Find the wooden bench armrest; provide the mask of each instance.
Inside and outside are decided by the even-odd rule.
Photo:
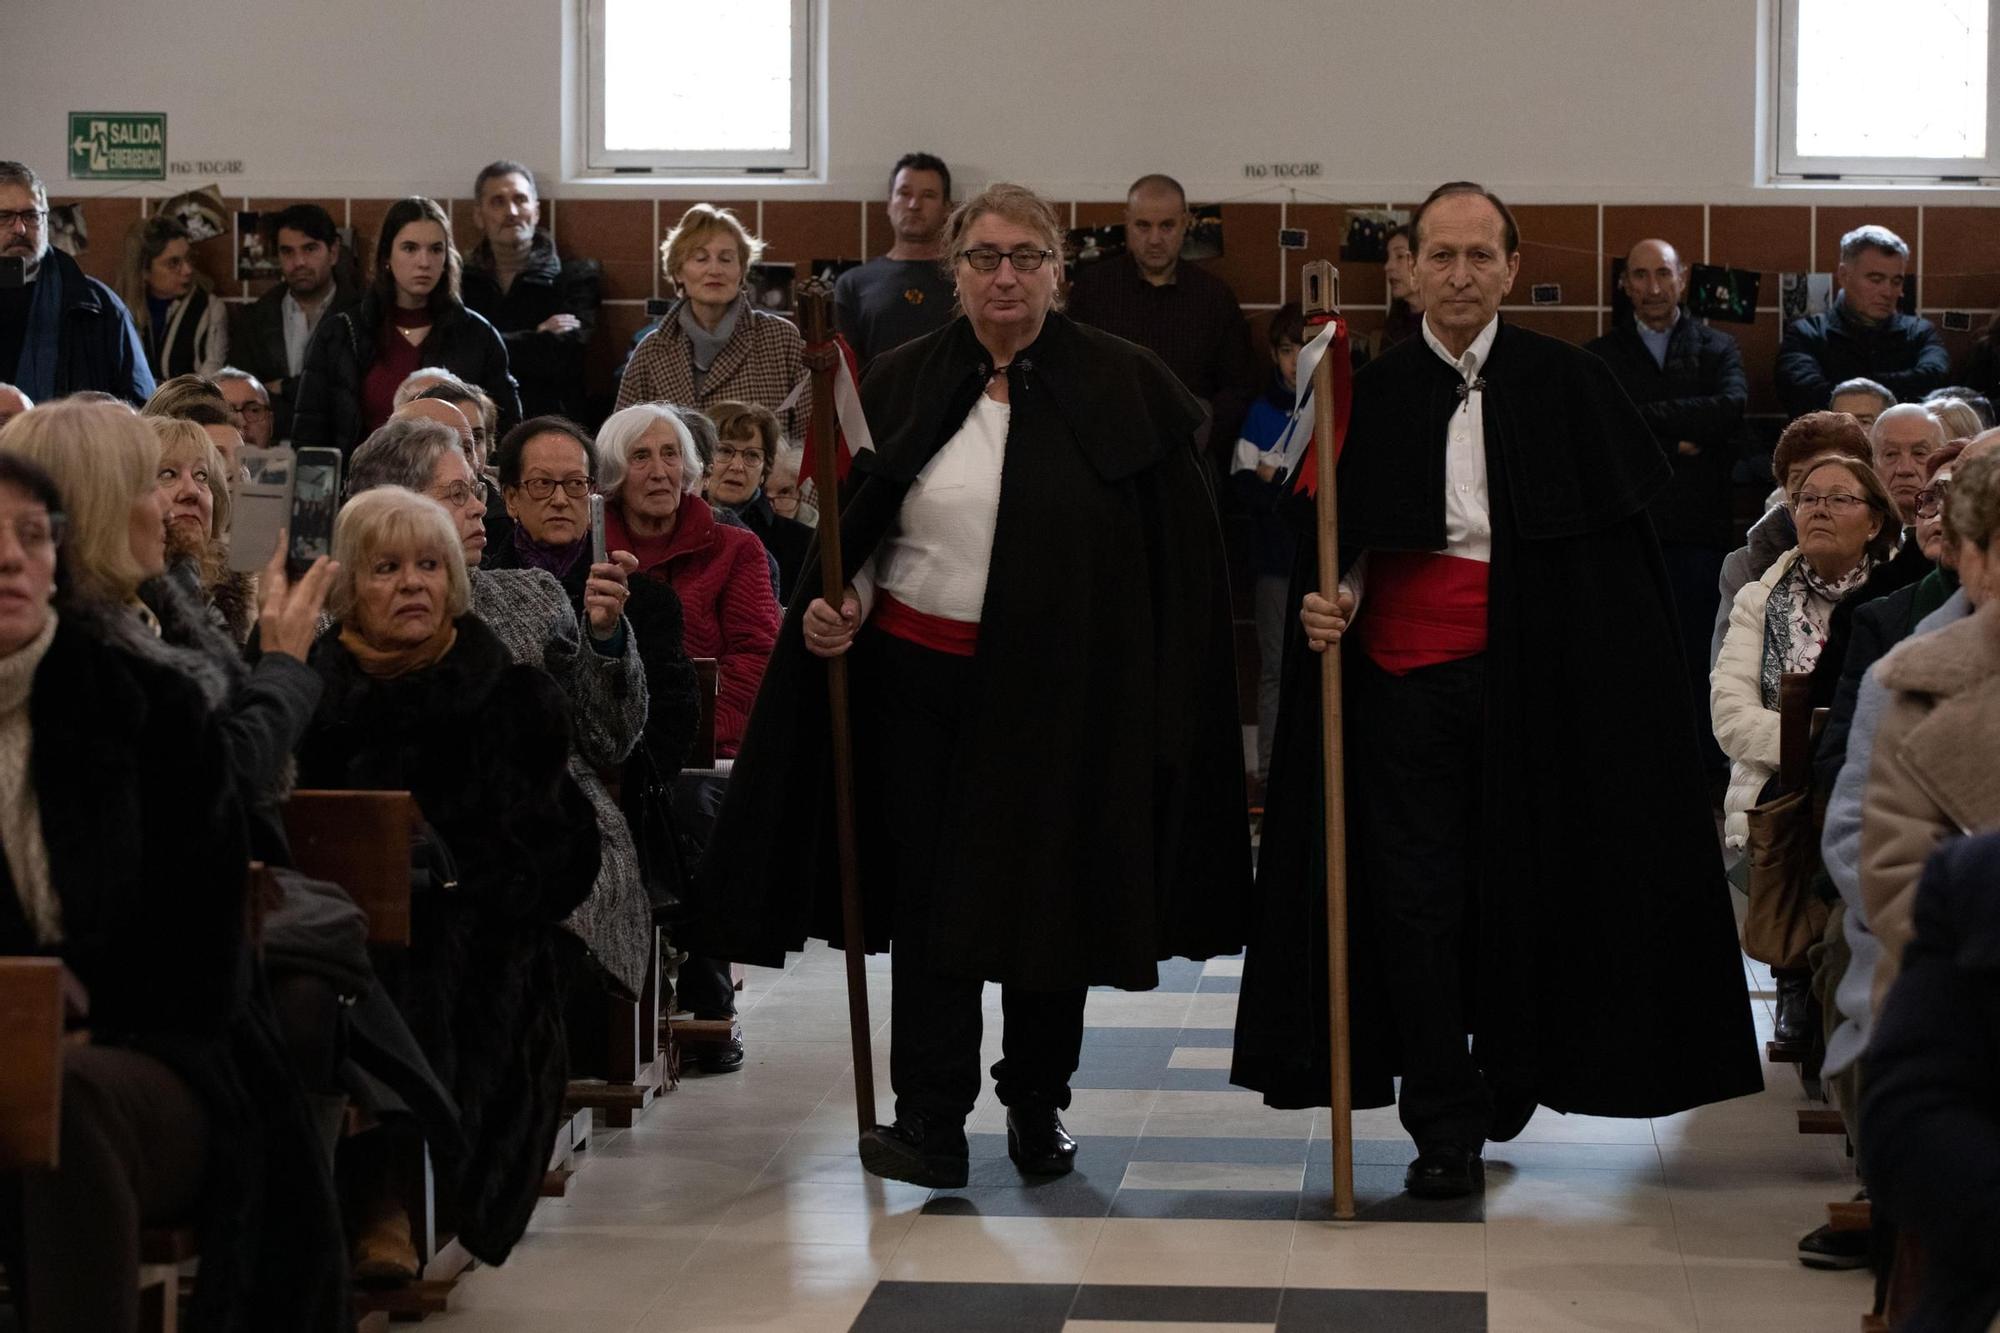
[[[339,884],[369,918],[369,944],[407,947],[411,940],[411,851],[422,820],[412,794],[400,791],[298,790],[285,802],[284,819],[295,865],[302,874]]]
[[[0,1169],[53,1168],[59,1158],[63,1027],[60,962],[54,958],[0,956]]]

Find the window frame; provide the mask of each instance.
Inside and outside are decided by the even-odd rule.
[[[787,150],[613,150],[605,147],[606,112],[604,43],[607,35],[604,0],[588,0],[584,7],[585,170],[603,175],[637,172],[699,176],[742,176],[805,175],[813,172],[818,112],[817,55],[820,32],[814,0],[789,0],[792,11],[791,148]]]
[[[1837,181],[1903,182],[1973,186],[2000,184],[2000,0],[1984,0],[1988,7],[1987,126],[1985,158],[1898,158],[1867,156],[1806,155],[1796,152],[1799,0],[1773,0],[1772,69],[1770,124],[1771,179],[1778,183]]]

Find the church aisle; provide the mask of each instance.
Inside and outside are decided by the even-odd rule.
[[[969,1125],[974,1161],[966,1189],[936,1192],[867,1177],[856,1158],[841,956],[818,945],[781,972],[752,969],[743,1017],[750,1059],[738,1075],[689,1078],[626,1131],[599,1131],[563,1199],[545,1200],[508,1265],[469,1274],[447,1315],[424,1324],[443,1333],[892,1330],[1356,1330],[1814,1333],[1855,1328],[1870,1299],[1867,1274],[1808,1272],[1793,1257],[1796,1241],[1854,1188],[1838,1139],[1797,1134],[1798,1082],[1790,1066],[1767,1067],[1764,1094],[1648,1123],[1539,1114],[1515,1143],[1490,1146],[1484,1199],[1423,1203],[1399,1195],[1402,1169],[1415,1151],[1390,1110],[1356,1113],[1356,1180],[1365,1221],[1331,1223],[1328,1115],[1273,1111],[1226,1081],[1240,961],[1167,964],[1155,993],[1093,992],[1070,1126],[1084,1144],[1073,1176],[1026,1185],[1005,1156],[1003,1112],[987,1091]],[[887,1115],[887,959],[870,960],[879,1098]],[[1762,1040],[1771,1025],[1769,973],[1746,967]],[[998,1056],[998,988],[988,987],[987,1063]]]

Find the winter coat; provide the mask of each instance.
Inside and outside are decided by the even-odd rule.
[[[1859,878],[1869,924],[1885,951],[1875,971],[1874,1002],[1878,1017],[1913,931],[1913,912],[1919,871],[1938,843],[1955,834],[1974,834],[2000,829],[2000,714],[2000,601],[1965,620],[1898,646],[1876,668],[1889,697],[1875,739],[1863,809]]]
[[[45,250],[36,284],[55,281],[57,309],[54,344],[37,350],[24,345],[19,366],[8,369],[7,377],[38,403],[88,390],[113,394],[139,407],[157,388],[143,343],[127,309],[110,286],[86,275],[72,257],[51,247]],[[31,370],[31,358],[39,358],[39,371]],[[30,314],[30,338],[35,326]]]
[[[283,301],[289,289],[279,282],[254,302],[238,307],[231,330],[229,347],[232,364],[256,376],[270,395],[273,441],[291,440],[298,385],[290,369],[284,333]],[[336,287],[325,298],[328,303],[320,315],[320,323],[355,306],[362,294],[336,277]]]
[[[141,329],[150,367],[157,383],[188,373],[210,376],[229,363],[229,306],[197,281],[188,294],[169,304],[164,329]]]
[[[351,310],[324,315],[314,333],[298,381],[291,441],[297,447],[334,447],[350,455],[366,434],[362,417],[363,382],[375,359],[386,313],[378,296],[371,289]],[[486,392],[498,406],[501,433],[522,419],[517,386],[509,370],[507,352],[500,336],[484,318],[456,303],[447,303],[436,312],[433,326],[420,347],[420,365],[444,368]]]
[[[1712,635],[1710,658],[1712,669],[1720,655],[1737,595],[1745,585],[1764,576],[1780,557],[1797,546],[1797,532],[1789,507],[1775,503],[1748,529],[1746,545],[1731,552],[1725,559],[1719,579],[1721,598]]]
[[[730,339],[718,353],[696,391],[691,343],[679,321],[684,299],[668,309],[656,329],[634,350],[627,364],[615,404],[619,410],[637,403],[659,402],[698,409],[717,402],[733,400],[759,404],[776,412],[788,438],[803,438],[809,406],[803,395],[788,410],[784,407],[803,378],[803,339],[796,326],[782,317],[755,309],[744,297]]]
[[[255,978],[245,927],[246,852],[241,811],[222,736],[195,680],[157,656],[132,654],[102,637],[92,617],[64,615],[36,673],[29,705],[33,742],[29,770],[38,798],[51,881],[61,899],[63,938],[55,950],[89,993],[91,1040],[140,1049],[164,1061],[196,1091],[221,1150],[211,1152],[196,1231],[202,1255],[188,1326],[234,1333],[279,1327],[325,1333],[353,1326],[347,1311],[345,1252],[332,1188],[305,1105]],[[36,952],[10,883],[0,889],[0,953]]]
[[[1875,381],[1891,391],[1899,402],[1919,402],[1928,391],[1946,384],[1950,367],[1949,356],[1940,332],[1926,320],[1898,312],[1878,326],[1866,326],[1852,318],[1844,296],[1830,311],[1793,322],[1784,332],[1775,367],[1778,393],[1788,415],[1794,417],[1829,407],[1833,387],[1848,379],[1862,377]]]
[[[600,303],[601,265],[590,259],[561,260],[549,235],[537,230],[525,263],[503,294],[488,241],[483,241],[463,256],[462,298],[466,307],[486,318],[501,334],[507,350],[510,369],[519,383],[524,417],[558,413],[581,421],[584,414],[584,354],[595,332]],[[568,333],[542,333],[539,326],[556,313],[576,316],[580,327]]]
[[[679,595],[683,620],[683,642],[689,658],[716,658],[719,676],[714,725],[717,756],[735,756],[778,635],[779,613],[762,543],[747,528],[721,523],[703,499],[684,494],[665,558],[636,572],[665,582]],[[605,506],[608,548],[635,550],[618,503]]]
[[[602,859],[592,891],[563,924],[588,950],[622,994],[636,995],[643,982],[647,955],[652,943],[650,909],[639,879],[636,857],[628,827],[597,773],[623,764],[642,731],[648,711],[648,682],[630,631],[620,654],[609,658],[583,642],[585,632],[562,586],[544,570],[472,570],[473,611],[500,640],[512,661],[544,669],[569,701],[575,740],[567,763],[571,777],[590,803],[603,845]]]
[[[2000,1321],[2000,895],[2000,837],[1989,835],[1953,842],[1929,856],[1916,894],[1914,936],[1905,954],[1902,975],[1886,1000],[1871,1049],[1861,1113],[1864,1172],[1876,1207],[1922,1242],[1922,1287],[1915,1312],[1897,1327],[1900,1333],[1947,1333],[1988,1329]]]
[[[1758,803],[1763,787],[1777,771],[1780,753],[1780,713],[1765,705],[1762,695],[1762,671],[1766,653],[1765,614],[1773,590],[1801,557],[1795,548],[1769,567],[1761,578],[1740,590],[1731,608],[1729,629],[1711,678],[1711,706],[1715,740],[1733,764],[1724,802],[1725,844],[1734,850],[1744,847],[1748,834],[1747,810]]]
[[[772,507],[768,498],[761,489],[749,501],[731,511],[742,524],[757,536],[776,565],[779,581],[777,596],[780,607],[789,605],[799,586],[798,580],[815,540],[812,528],[796,520],[779,516]]]
[[[947,788],[939,797],[937,873],[916,887],[928,900],[926,956],[939,972],[1053,989],[1098,983],[1142,990],[1156,985],[1159,958],[1228,955],[1241,947],[1249,874],[1243,771],[1220,527],[1195,440],[1201,409],[1155,355],[1054,312],[1008,370],[1010,414],[989,571]],[[805,650],[802,595],[788,613],[699,874],[696,953],[754,961],[779,959],[809,934],[876,951],[891,944],[899,843],[879,772],[880,711],[855,709],[857,837],[865,940],[843,935],[837,883],[825,663]],[[860,390],[879,448],[861,454],[842,524],[843,581],[881,549],[922,469],[959,430],[993,374],[991,360],[965,318],[877,357]],[[692,652],[698,603],[682,588]],[[816,560],[801,584],[819,587]]]
[[[1639,410],[1673,468],[1672,480],[1648,507],[1661,542],[1727,548],[1731,526],[1731,477],[1748,389],[1737,341],[1683,311],[1670,330],[1664,365],[1656,361],[1634,326],[1622,326],[1586,344],[1586,349],[1603,359]],[[1678,448],[1683,440],[1700,446],[1700,453],[1685,456]]]
[[[572,743],[567,701],[547,672],[511,661],[507,649],[477,615],[458,619],[456,643],[438,663],[398,678],[378,679],[365,674],[332,630],[315,643],[309,662],[324,681],[324,694],[299,754],[300,783],[320,788],[411,791],[427,824],[456,861],[458,880],[417,896],[412,903],[413,944],[395,997],[425,1053],[459,1105],[468,1154],[462,1170],[446,1183],[465,1248],[484,1263],[502,1263],[524,1230],[537,1200],[568,1084],[556,945],[559,925],[588,895],[599,867],[599,836],[590,805],[565,770]]]

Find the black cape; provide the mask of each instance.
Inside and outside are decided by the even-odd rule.
[[[1468,960],[1467,1016],[1490,1081],[1535,1090],[1542,1105],[1566,1112],[1647,1118],[1761,1090],[1762,1076],[1722,863],[1705,797],[1670,596],[1646,504],[1668,477],[1668,461],[1603,363],[1577,348],[1503,323],[1484,368],[1483,409],[1493,531],[1486,680],[1489,699],[1478,927]],[[1280,1108],[1329,1104],[1319,659],[1289,623],[1277,737],[1269,777],[1254,918],[1240,1001],[1232,1078]],[[1344,563],[1367,549],[1431,551],[1444,548],[1445,437],[1461,377],[1419,338],[1386,351],[1357,375],[1350,431],[1338,472]],[[1370,831],[1348,823],[1354,1105],[1390,1105],[1398,1060],[1393,1026],[1371,946],[1369,888],[1353,850]],[[1301,541],[1291,601],[1317,585],[1311,536]],[[1370,772],[1366,758],[1348,752],[1350,785]]]
[[[1240,948],[1251,877],[1228,599],[1218,517],[1193,441],[1201,411],[1154,355],[1054,313],[1008,371],[1012,408],[993,551],[974,666],[976,705],[952,770],[943,845],[951,856],[932,885],[931,957],[941,969],[1043,989],[1095,984],[1151,988],[1162,958],[1224,956]],[[698,880],[697,952],[772,964],[811,935],[841,944],[824,665],[803,649],[801,594],[781,629]],[[878,450],[858,456],[840,529],[848,578],[893,530],[904,496],[924,465],[957,431],[990,377],[990,360],[964,319],[877,358],[861,389]],[[869,716],[855,708],[859,836],[867,948],[887,947],[895,888],[885,810],[869,778]],[[799,586],[818,588],[817,552]]]

